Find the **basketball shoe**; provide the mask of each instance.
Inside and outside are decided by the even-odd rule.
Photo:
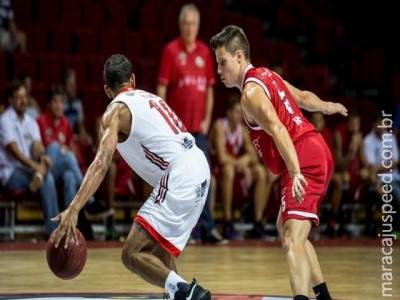
[[[196,283],[198,282],[194,278],[191,284],[178,282],[177,287],[178,285],[178,291],[175,292],[174,300],[209,300],[211,299],[211,295],[210,291],[205,289]]]

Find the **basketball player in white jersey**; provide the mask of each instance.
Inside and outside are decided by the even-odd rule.
[[[211,293],[197,284],[195,278],[190,284],[177,274],[175,261],[185,246],[192,229],[196,224],[205,202],[210,182],[210,171],[208,163],[202,151],[197,148],[193,136],[187,132],[185,126],[163,100],[157,96],[144,91],[135,89],[135,79],[130,61],[125,56],[117,54],[110,57],[105,63],[103,73],[105,84],[104,88],[107,95],[112,101],[102,117],[99,133],[100,141],[96,156],[89,168],[77,194],[69,207],[52,220],[60,222],[53,238],[56,248],[66,234],[65,248],[70,239],[77,241],[74,229],[76,225],[78,212],[98,188],[104,177],[111,162],[113,154],[116,149],[136,173],[155,188],[153,192],[139,210],[122,251],[122,261],[127,268],[149,282],[167,290],[171,299],[189,299],[210,300]]]

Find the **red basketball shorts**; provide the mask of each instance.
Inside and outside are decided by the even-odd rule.
[[[282,225],[289,219],[310,220],[314,226],[318,226],[319,220],[317,212],[320,204],[327,190],[334,167],[332,156],[330,151],[322,136],[318,133],[309,133],[296,142],[295,146],[300,166],[301,173],[305,178],[309,186],[303,186],[305,193],[302,203],[296,202],[292,194],[292,180],[288,172],[284,173],[281,178],[281,188],[282,186],[281,197]]]

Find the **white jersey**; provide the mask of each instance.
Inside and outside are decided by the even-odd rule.
[[[117,96],[111,103],[120,102],[124,103],[128,108],[132,116],[132,121],[130,133],[127,139],[123,143],[118,143],[117,148],[121,155],[133,170],[149,184],[154,187],[158,184],[160,179],[164,174],[170,162],[179,155],[185,152],[192,147],[196,147],[194,138],[191,134],[187,132],[185,127],[176,115],[160,97],[142,90],[137,90],[129,89]]]
[[[210,172],[208,163],[204,154],[196,145],[193,136],[187,132],[185,127],[175,114],[162,99],[155,95],[141,90],[134,90],[130,88],[117,96],[112,103],[122,102],[128,107],[132,116],[132,122],[129,137],[122,143],[118,143],[117,148],[121,155],[135,172],[154,187],[153,191],[137,213],[134,223],[136,227],[145,231],[166,250],[177,258],[185,246],[192,229],[197,223],[207,197],[210,181]]]

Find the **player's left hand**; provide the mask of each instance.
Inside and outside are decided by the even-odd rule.
[[[333,114],[338,113],[344,116],[346,116],[348,115],[348,111],[346,107],[343,105],[339,103],[329,102],[327,102],[327,106],[325,111],[323,112],[328,115],[329,115]]]
[[[75,228],[77,224],[78,215],[78,211],[74,207],[70,206],[64,211],[59,214],[55,217],[51,219],[54,222],[60,221],[59,226],[55,230],[54,234],[52,236],[51,242],[54,243],[56,248],[59,246],[60,242],[65,235],[66,237],[64,245],[64,248],[67,249],[69,241],[73,239],[73,242],[78,243],[78,240],[76,235]]]
[[[305,191],[303,187],[303,185],[308,186],[308,184],[306,180],[302,174],[296,174],[292,176],[293,185],[292,186],[292,193],[293,197],[298,203],[302,203],[304,195],[305,195]]]

